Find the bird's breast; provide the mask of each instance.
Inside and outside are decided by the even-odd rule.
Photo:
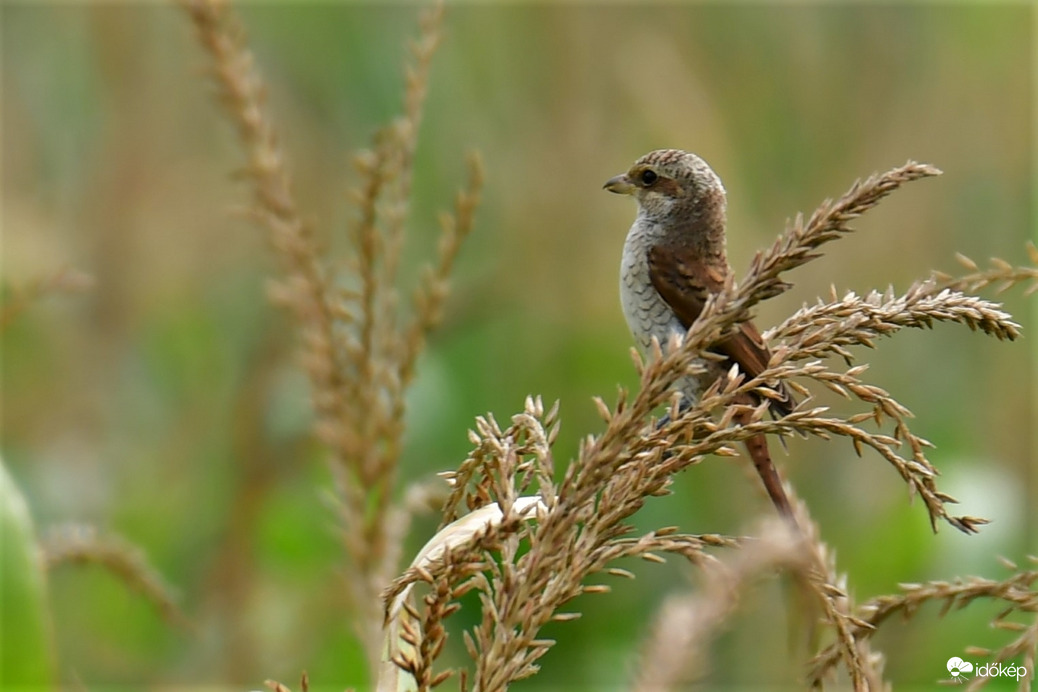
[[[643,219],[638,219],[628,233],[622,256],[620,274],[620,294],[622,309],[630,330],[643,351],[648,351],[654,335],[664,347],[673,334],[683,335],[685,330],[670,307],[657,292],[650,280],[647,254],[654,237],[654,227]]]

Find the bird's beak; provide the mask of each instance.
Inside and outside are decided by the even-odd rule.
[[[627,174],[621,174],[609,179],[604,185],[603,188],[611,192],[619,194],[630,194],[635,190],[635,186],[631,181]]]

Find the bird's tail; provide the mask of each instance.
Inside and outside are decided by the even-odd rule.
[[[798,528],[791,505],[785,492],[781,478],[770,456],[766,436],[761,433],[750,438],[745,442],[748,452],[756,470],[762,480],[766,492],[781,516],[789,521],[794,528]],[[658,429],[668,424],[671,419],[669,412],[657,421],[656,428]],[[749,422],[750,414],[736,416],[736,421],[741,425]],[[685,410],[691,403],[687,398],[683,398],[678,411]]]
[[[746,440],[745,445],[756,470],[763,482],[766,491],[779,513],[793,524],[796,525],[791,505],[783,487],[782,480],[770,456],[766,436],[761,433]]]

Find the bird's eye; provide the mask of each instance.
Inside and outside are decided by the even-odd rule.
[[[654,171],[650,169],[646,169],[641,173],[640,178],[641,183],[646,187],[650,186],[657,181],[658,175]]]

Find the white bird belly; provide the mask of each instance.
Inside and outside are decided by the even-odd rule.
[[[620,280],[620,295],[622,309],[630,330],[642,352],[651,359],[653,336],[657,339],[665,352],[674,335],[683,340],[686,330],[670,307],[663,299],[652,284],[649,275],[647,252],[648,237],[646,233],[636,231],[637,224],[627,236],[621,261]],[[678,379],[673,388],[681,393],[692,402],[697,401],[701,386],[699,378],[689,375]]]

